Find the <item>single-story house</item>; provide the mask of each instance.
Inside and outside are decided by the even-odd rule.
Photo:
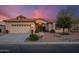
[[[8,30],[9,33],[31,33],[31,31],[32,29],[34,33],[36,30],[48,31],[52,31],[50,30],[55,29],[55,23],[51,20],[47,20],[40,18],[36,19],[32,19],[25,17],[21,15],[19,16],[18,16],[15,18],[4,20],[2,21],[6,24],[3,25],[5,25],[5,29]]]
[[[5,29],[6,31],[5,26],[5,25],[0,25],[0,33],[5,33]]]
[[[0,33],[5,33],[6,29],[5,24],[5,22],[1,21],[0,22]]]
[[[62,28],[57,28],[56,25],[56,19],[55,21],[53,20],[46,20],[42,18],[35,18],[33,19],[25,17],[21,15],[16,17],[15,18],[3,20],[4,21],[0,21],[0,33],[3,33],[7,31],[10,33],[29,33],[30,34],[33,29],[34,34],[36,31],[51,31],[52,29],[56,31],[57,32],[62,32]],[[78,24],[75,22],[77,24],[72,25],[72,30],[75,31],[79,31],[79,23],[77,20]]]

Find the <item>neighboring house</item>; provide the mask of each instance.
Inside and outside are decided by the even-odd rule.
[[[79,32],[79,20],[74,20],[72,26],[71,30],[77,32]]]
[[[5,26],[5,25],[0,25],[0,33],[5,33],[5,29],[6,31]]]
[[[1,21],[0,22],[0,33],[5,33],[6,29],[5,22]]]
[[[4,28],[10,32],[8,33],[31,33],[31,31],[32,29],[34,33],[36,30],[48,31],[52,31],[50,30],[55,29],[55,23],[49,20],[45,20],[41,18],[36,19],[32,19],[19,15],[21,16],[17,16],[16,18],[4,20],[3,22],[5,23],[5,27],[7,28]]]

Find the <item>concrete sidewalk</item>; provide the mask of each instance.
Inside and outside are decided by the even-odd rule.
[[[31,45],[31,44],[35,45],[48,44],[79,44],[79,42],[0,42],[0,46],[2,44],[17,44],[18,46],[18,44]]]

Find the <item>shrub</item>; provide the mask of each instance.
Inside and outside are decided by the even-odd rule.
[[[53,29],[49,32],[51,33],[55,33],[55,30]]]
[[[31,34],[30,36],[30,40],[33,41],[39,40],[39,37],[35,34]]]

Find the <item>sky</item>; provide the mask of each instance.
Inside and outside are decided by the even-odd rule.
[[[57,16],[59,12],[63,9],[65,9],[69,7],[68,5],[0,5],[0,19],[2,19],[13,18],[17,16],[22,15],[29,18],[39,18],[52,19],[56,19]],[[72,6],[72,8],[75,7],[74,9],[76,9],[75,14],[79,15],[79,6]]]

